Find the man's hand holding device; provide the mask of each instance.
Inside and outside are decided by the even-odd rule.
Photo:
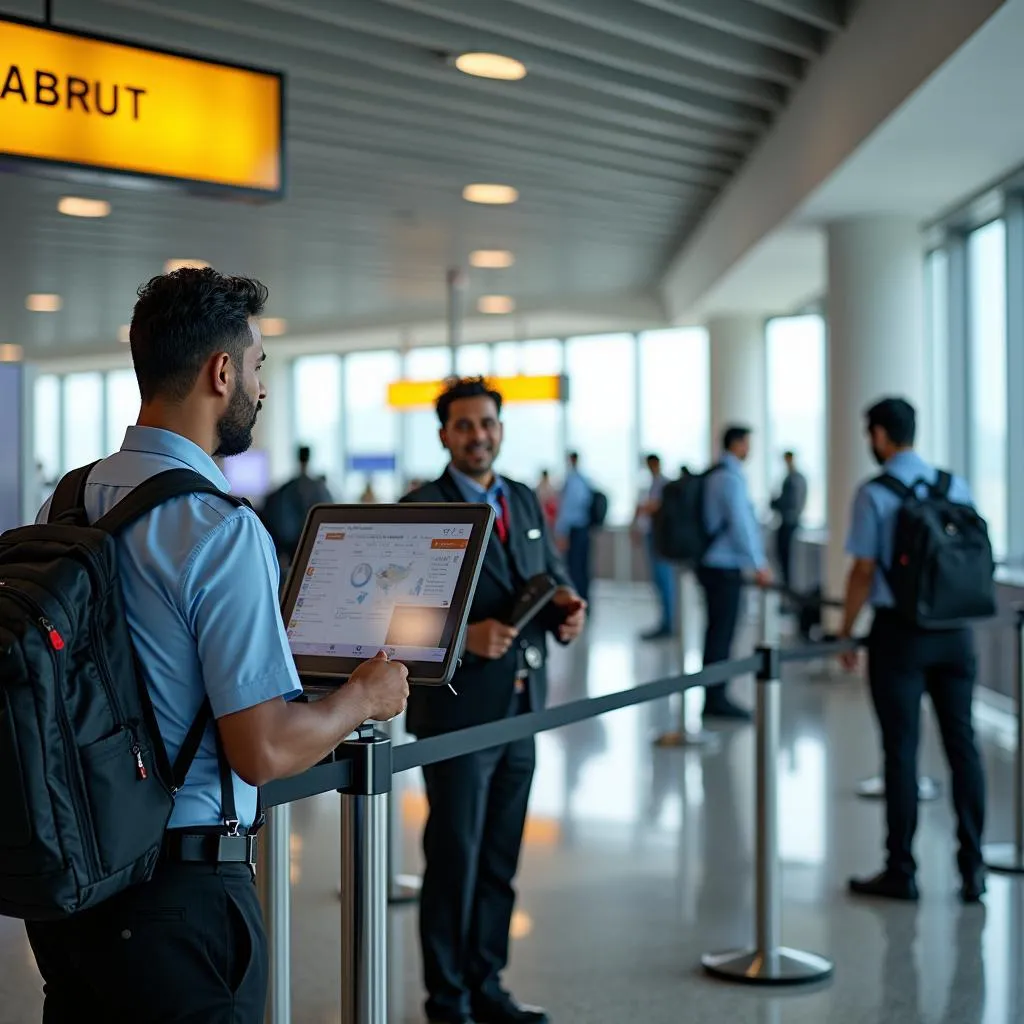
[[[518,635],[518,631],[512,626],[493,619],[487,619],[469,626],[466,633],[466,649],[471,653],[481,658],[492,660],[499,659],[505,655]]]
[[[580,598],[571,588],[563,586],[558,589],[550,602],[564,618],[557,630],[557,635],[560,642],[569,644],[580,636],[586,624],[587,602]]]

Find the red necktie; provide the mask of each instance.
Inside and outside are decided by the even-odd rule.
[[[508,502],[503,492],[498,497],[501,513],[500,517],[496,521],[496,531],[499,539],[502,544],[507,544],[510,532],[510,516]]]

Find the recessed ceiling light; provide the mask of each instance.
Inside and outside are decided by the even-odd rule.
[[[23,354],[23,350],[22,346],[15,344],[0,344],[0,362],[18,362],[22,360]]]
[[[510,314],[515,308],[515,302],[511,297],[502,295],[485,295],[478,300],[477,307],[480,313],[495,315]]]
[[[501,269],[511,267],[515,261],[513,253],[507,250],[476,250],[470,254],[469,261],[472,267],[488,269]]]
[[[123,344],[127,344],[130,343],[130,325],[121,325],[118,330],[118,341]]]
[[[62,307],[62,300],[60,296],[56,294],[37,293],[26,296],[26,309],[33,312],[58,312]]]
[[[475,183],[466,186],[463,190],[463,198],[469,202],[490,205],[503,205],[515,203],[519,197],[518,190],[509,185],[485,183]]]
[[[269,337],[280,336],[286,333],[288,328],[287,320],[276,317],[267,317],[260,320],[260,324],[262,335]]]
[[[111,205],[108,201],[71,196],[65,196],[58,201],[58,211],[67,216],[83,218],[105,218],[111,213]]]
[[[511,57],[489,52],[465,52],[455,59],[456,68],[466,74],[477,77],[508,81],[522,80],[526,75],[527,71],[523,63]]]
[[[209,267],[209,263],[200,260],[188,259],[173,259],[166,262],[164,268],[165,273],[169,274],[181,269],[204,269]]]

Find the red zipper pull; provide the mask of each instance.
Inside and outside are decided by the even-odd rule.
[[[141,747],[136,743],[131,748],[136,760],[136,772],[138,781],[145,781],[148,777],[148,773],[141,755]]]
[[[42,619],[41,624],[46,631],[52,648],[56,651],[60,651],[64,649],[65,644],[61,635],[54,625],[48,619]]]

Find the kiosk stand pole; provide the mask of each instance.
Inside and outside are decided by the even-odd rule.
[[[762,985],[787,985],[823,980],[832,974],[833,964],[816,954],[780,947],[781,919],[781,890],[778,845],[778,763],[780,739],[781,693],[779,649],[774,646],[760,646],[757,651],[762,660],[757,679],[756,724],[756,801],[755,948],[703,956],[702,963],[707,973],[718,978]]]
[[[340,831],[341,845],[341,1024],[388,1024],[387,908],[388,904],[388,798],[391,787],[391,744],[386,734],[366,725],[360,729],[356,739],[342,743],[338,755],[351,759],[353,767],[352,785],[341,797]]]
[[[985,864],[992,871],[1008,874],[1024,874],[1024,606],[1016,610],[1015,648],[1016,746],[1014,761],[1014,839],[1012,843],[986,844],[983,850]]]
[[[290,852],[291,808],[289,804],[281,804],[268,810],[266,824],[260,837],[260,855],[257,867],[257,881],[264,917],[268,944],[269,980],[265,1019],[266,1024],[291,1024],[290,959]]]
[[[418,901],[422,884],[420,876],[401,873],[403,846],[403,832],[400,793],[393,789],[389,796],[388,837],[389,865],[388,869],[389,885],[389,903],[394,906],[410,904]],[[396,741],[405,739],[403,720],[400,716],[384,727],[394,746]]]

